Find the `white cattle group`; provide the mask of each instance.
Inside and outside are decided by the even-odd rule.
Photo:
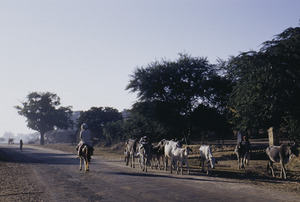
[[[156,144],[150,144],[147,135],[138,140],[128,139],[125,144],[126,145],[124,154],[126,165],[127,166],[135,167],[135,158],[138,158],[139,166],[143,171],[147,172],[148,165],[152,168],[168,170],[168,162],[170,162],[170,174],[174,169],[178,175],[179,172],[179,166],[181,175],[183,174],[183,165],[186,165],[187,169],[187,174],[191,174],[188,163],[188,157],[192,151],[189,147],[182,148],[182,144],[183,140],[178,141],[172,140],[162,140]],[[286,179],[286,170],[284,166],[294,156],[298,156],[299,152],[295,145],[288,146],[282,145],[280,146],[272,146],[267,148],[266,152],[269,158],[268,168],[271,172],[273,176],[275,176],[273,167],[273,163],[280,162],[281,168],[280,176]],[[200,157],[199,155],[200,164],[200,168],[202,164],[202,172],[205,172],[205,165],[207,165],[207,174],[211,173],[211,169],[215,169],[215,165],[219,163],[213,155],[211,147],[208,145],[201,145],[199,149]],[[244,168],[249,165],[250,153],[250,141],[245,143],[241,142],[236,145],[234,152],[237,154],[238,169]]]
[[[183,174],[183,165],[187,165],[187,173],[190,174],[188,163],[188,157],[192,149],[188,147],[182,148],[182,140],[178,141],[172,140],[168,140],[162,139],[158,144],[154,145],[150,144],[147,137],[143,136],[139,141],[130,139],[125,143],[126,146],[124,154],[126,165],[127,166],[129,165],[134,168],[134,158],[137,156],[140,168],[147,173],[147,166],[151,166],[151,168],[161,169],[168,170],[168,163],[170,160],[170,174],[174,169],[178,175],[179,171],[179,166],[181,175]],[[212,155],[210,147],[206,145],[207,150],[203,151],[200,146],[200,154],[204,154],[203,156],[201,155],[200,159],[208,160],[206,161],[211,163],[213,169],[215,166],[215,159]]]

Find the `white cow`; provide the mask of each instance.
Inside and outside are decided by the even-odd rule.
[[[165,170],[167,170],[168,162],[168,158],[170,158],[171,160],[172,154],[171,156],[171,151],[175,148],[181,148],[181,141],[166,140],[164,139],[162,140],[161,140],[159,144],[163,144],[164,146],[165,163]],[[172,167],[172,162],[171,165]]]
[[[183,165],[185,164],[187,165],[188,173],[189,175],[190,173],[189,167],[188,165],[188,161],[187,163],[189,152],[193,151],[188,147],[186,148],[180,148],[176,147],[172,149],[171,154],[171,162],[170,173],[172,173],[172,164],[176,165],[175,166],[176,173],[178,174],[178,168],[177,163],[180,163],[181,169],[181,176],[183,173]]]
[[[269,160],[267,168],[271,170],[273,177],[275,177],[274,169],[273,167],[273,163],[280,162],[281,168],[280,177],[286,179],[286,169],[284,165],[287,164],[292,157],[300,155],[299,154],[299,152],[294,143],[293,145],[286,146],[288,145],[275,146],[271,146],[266,149],[266,152],[269,158]]]
[[[209,173],[209,168],[210,166],[213,170],[215,167],[215,165],[217,162],[213,156],[211,149],[209,145],[203,145],[199,147],[200,155],[200,167],[201,165],[201,161],[202,163],[202,171],[204,171],[204,162],[205,160],[208,165],[208,168],[207,173]]]
[[[125,146],[126,146],[124,154],[126,165],[127,167],[130,161],[130,166],[134,168],[135,168],[135,164],[134,162],[135,158],[135,154],[137,151],[137,140],[130,139],[126,141]]]

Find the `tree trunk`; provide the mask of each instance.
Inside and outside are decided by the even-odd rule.
[[[44,134],[46,133],[42,132],[41,132],[40,145],[44,145]]]

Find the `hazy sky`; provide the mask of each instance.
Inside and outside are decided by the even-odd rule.
[[[30,92],[50,92],[55,93],[61,98],[62,106],[73,106],[73,110],[87,110],[93,107],[114,107],[120,111],[131,106],[136,99],[135,95],[125,90],[131,75],[136,67],[146,66],[150,63],[163,58],[173,60],[178,59],[178,53],[187,53],[194,57],[207,57],[211,63],[215,63],[217,58],[227,60],[230,55],[236,55],[240,52],[259,49],[262,42],[269,40],[289,27],[299,26],[300,12],[300,0],[150,0],[22,0],[0,0],[0,67],[1,71],[0,90],[0,136],[7,131],[15,134],[33,132],[27,128],[25,118],[19,115],[14,107],[24,101]]]

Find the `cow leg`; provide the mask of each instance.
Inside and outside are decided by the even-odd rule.
[[[151,166],[150,164],[151,168],[152,170],[154,166],[155,168],[156,166],[156,160],[155,156],[152,156],[151,160],[150,161]]]
[[[209,174],[210,165],[210,161],[208,161],[207,164],[207,172],[205,173]]]
[[[163,154],[161,157],[162,167],[163,171],[165,168],[165,162],[164,164],[165,160],[165,156]]]
[[[286,176],[286,169],[283,163],[283,169],[284,179],[288,178]]]
[[[79,169],[81,172],[82,168],[82,157],[80,157],[80,164]]]
[[[245,155],[243,159],[243,163],[244,169],[246,167],[247,163],[247,156]]]
[[[180,167],[181,165],[181,175],[183,175],[183,161],[181,159],[180,165],[181,163]],[[178,171],[178,167],[179,165],[177,167],[177,171]],[[177,163],[179,164],[179,162]],[[177,173],[178,173],[178,172],[177,172]]]
[[[273,166],[273,162],[271,161],[269,161],[269,167],[271,171],[273,177],[275,177],[274,169]]]
[[[129,165],[130,157],[130,153],[127,153],[125,159],[125,163],[127,167]]]
[[[132,156],[132,168],[135,168],[135,156],[133,151]]]
[[[142,162],[141,158],[142,158],[139,154],[138,160],[140,168],[141,170],[142,168]]]
[[[143,161],[142,168],[143,166],[143,171],[147,170],[146,169],[146,162],[144,156],[142,160],[143,160],[142,163]]]
[[[167,171],[168,161],[168,157],[166,155],[165,157],[165,171]],[[171,162],[171,164],[172,164],[172,163]]]
[[[245,163],[244,165],[245,160],[245,156],[244,156],[240,159],[241,161],[241,168],[244,169],[245,169]]]
[[[200,163],[200,167],[202,163],[202,170],[201,170],[203,173],[204,169],[204,161],[205,160],[201,159]]]
[[[246,160],[246,165],[249,166],[250,157],[250,153],[247,153]]]
[[[172,156],[171,161],[170,165],[171,163],[170,170],[171,175],[172,173],[172,168],[173,160],[174,160]],[[167,166],[167,160],[166,162],[166,168]]]
[[[286,179],[286,170],[283,162],[281,161],[280,160],[281,168],[280,177]]]
[[[158,169],[161,170],[161,157],[159,155],[157,159],[158,161]]]
[[[158,169],[159,161],[159,157],[156,155],[152,157],[153,161],[153,162],[155,169]],[[153,168],[152,163],[151,165],[152,170]]]
[[[188,171],[188,176],[190,173],[190,171],[187,160],[186,162],[187,169]]]
[[[174,170],[176,170],[176,174],[178,174],[179,170],[180,162],[176,160],[176,162],[175,160],[172,164],[174,164]],[[172,166],[173,165],[171,165],[171,166]]]
[[[135,168],[135,159],[134,152],[132,152],[131,155],[131,167],[134,168]]]
[[[164,170],[164,157],[162,154],[159,158],[159,170],[162,170],[160,169]]]
[[[85,161],[85,170],[86,172],[89,171],[89,160],[87,158]]]
[[[155,169],[158,169],[159,160],[157,155],[155,158],[154,156],[154,165]]]

